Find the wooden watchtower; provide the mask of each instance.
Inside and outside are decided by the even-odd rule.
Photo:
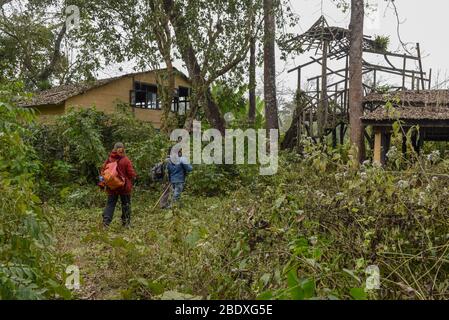
[[[306,32],[282,44],[282,49],[287,52],[300,54],[311,53],[309,62],[298,66],[287,72],[297,72],[297,107],[294,113],[291,127],[288,131],[282,145],[283,148],[292,148],[298,145],[302,137],[306,136],[316,141],[324,139],[331,134],[334,147],[338,142],[342,143],[348,126],[349,118],[349,52],[350,30],[343,28],[330,26],[323,15]],[[407,90],[418,90],[431,89],[431,71],[427,73],[423,71],[420,48],[419,44],[416,45],[416,55],[405,53],[396,53],[388,51],[384,37],[372,38],[365,35],[363,46],[364,55],[363,64],[364,85],[365,95],[382,92],[395,92]],[[391,76],[397,77],[400,85],[384,87],[379,87],[379,79],[382,73]],[[315,65],[322,71],[315,76],[303,79],[304,69]],[[370,63],[368,57],[373,55],[383,63]],[[372,112],[379,105],[371,104],[366,104],[367,111]],[[370,140],[374,139],[367,135]],[[340,65],[336,67],[332,65]]]
[[[407,149],[406,142],[406,137],[410,130],[415,129],[420,129],[411,131],[411,141],[414,149],[419,154],[422,146],[425,141],[449,141],[449,90],[418,90],[413,91],[402,91],[395,93],[382,94],[372,93],[365,97],[365,106],[373,111],[366,113],[362,120],[365,126],[372,126],[375,137],[374,146],[374,161],[384,165],[387,159],[386,155],[389,150],[393,124],[398,122],[401,127],[401,131],[403,139],[402,148],[402,152],[405,153]]]

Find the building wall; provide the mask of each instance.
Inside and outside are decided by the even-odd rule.
[[[70,108],[84,108],[95,107],[98,111],[102,111],[106,113],[114,113],[116,110],[117,103],[129,103],[129,91],[132,90],[132,78],[122,78],[115,81],[70,98],[65,102],[66,110]]]
[[[62,105],[47,105],[35,107],[33,108],[35,111],[39,121],[45,123],[53,123],[56,117],[56,116],[63,115],[65,112],[65,108],[64,104],[60,104]]]
[[[88,91],[80,95],[68,99],[65,103],[65,109],[67,110],[72,107],[75,108],[87,108],[95,106],[98,111],[102,111],[109,114],[116,112],[116,106],[120,103],[129,103],[130,96],[130,92],[133,88],[133,81],[139,81],[151,84],[156,84],[156,76],[154,72],[149,72],[147,73],[122,78],[100,87]],[[160,128],[162,111],[137,108],[133,108],[137,119],[151,122],[155,128]],[[183,78],[179,76],[176,76],[175,83],[175,87],[183,86],[184,87],[190,87],[189,83]]]
[[[145,73],[134,76],[135,80],[152,84],[156,84],[156,76],[154,72],[147,72],[149,73]],[[190,87],[190,85],[185,79],[180,76],[176,76],[175,81],[175,87],[180,87],[178,86],[186,87]]]

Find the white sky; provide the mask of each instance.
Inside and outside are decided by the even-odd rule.
[[[398,9],[401,22],[400,27],[400,36],[405,43],[413,43],[420,42],[423,59],[423,67],[426,72],[431,68],[433,69],[433,85],[444,80],[449,69],[449,61],[447,57],[449,53],[449,43],[446,39],[449,25],[449,1],[443,0],[395,0]],[[297,34],[304,32],[323,14],[331,26],[348,27],[350,12],[344,13],[336,7],[332,0],[291,0],[293,10],[300,18],[299,24],[292,31]],[[365,22],[365,34],[370,36],[379,35],[389,35],[391,40],[390,50],[402,52],[398,38],[396,17],[392,9],[387,9],[385,0],[366,0],[369,4],[378,5],[379,11],[370,13]],[[278,59],[276,68],[278,73],[278,89],[281,100],[290,100],[296,87],[296,73],[287,74],[287,70],[307,61],[314,52],[309,52],[285,62]],[[99,77],[107,77],[118,73],[118,68],[110,67],[99,73]],[[304,70],[303,79],[317,75],[317,71],[312,68]],[[183,69],[181,62],[177,62],[176,67]],[[259,80],[258,87],[260,93],[263,87]],[[259,79],[261,79],[262,70],[259,70]],[[376,18],[378,18],[378,25],[376,29]],[[392,80],[385,77],[386,82]]]
[[[446,40],[446,33],[449,28],[449,1],[441,0],[395,0],[400,19],[399,33],[403,42],[413,44],[409,47],[410,53],[416,54],[414,49],[416,41],[420,43],[424,71],[428,72],[431,67],[433,71],[433,85],[444,80],[449,69],[449,44]],[[291,0],[294,11],[300,16],[300,21],[294,32],[299,33],[305,32],[323,13],[331,26],[349,27],[350,12],[343,13],[331,0]],[[388,8],[385,0],[365,0],[370,4],[378,6],[379,10],[375,12],[370,12],[365,21],[365,34],[370,36],[381,35],[389,35],[391,42],[389,50],[395,52],[403,52],[398,36],[396,16],[392,8]],[[306,62],[314,52],[309,52],[295,58],[286,63],[279,61],[277,66],[279,86],[294,90],[296,86],[296,73],[287,74],[287,70]],[[303,82],[307,77],[318,75],[317,71],[309,68],[304,70]],[[402,67],[402,62],[394,61],[398,67]],[[384,81],[395,81],[390,78],[384,77]]]

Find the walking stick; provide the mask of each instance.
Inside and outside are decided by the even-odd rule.
[[[169,189],[170,187],[170,183],[168,183],[167,186],[161,195],[158,200],[155,204],[151,211],[154,211],[155,209],[159,204],[162,199],[162,198]]]

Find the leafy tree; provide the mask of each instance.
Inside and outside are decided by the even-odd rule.
[[[25,1],[12,0],[1,2],[0,19],[0,81],[4,82],[16,79],[22,80],[28,90],[41,89],[46,89],[56,84],[62,84],[93,78],[92,73],[99,65],[76,51],[75,40],[67,29],[65,11],[66,1],[52,0],[39,1],[35,0]]]
[[[169,15],[176,36],[178,49],[192,79],[197,101],[205,106],[204,110],[208,119],[212,126],[224,132],[225,123],[216,103],[212,98],[210,92],[210,85],[215,81],[231,71],[242,70],[237,68],[247,55],[251,38],[255,31],[253,21],[260,7],[259,1],[206,1],[202,0],[192,1],[181,1],[165,0],[166,11]],[[191,120],[195,110],[193,109]]]
[[[239,128],[245,127],[248,123],[248,118],[249,110],[252,109],[250,100],[246,99],[245,94],[247,90],[247,86],[243,86],[236,90],[225,83],[219,82],[212,87],[211,92],[214,100],[218,102],[220,110],[225,114],[228,113],[232,113],[233,117],[233,121],[227,125],[229,126]],[[251,126],[257,128],[262,128],[264,123],[264,102],[261,98],[256,96],[254,100],[255,104],[254,108],[254,120],[248,124]]]
[[[247,55],[250,40],[256,31],[255,26],[251,23],[259,12],[260,1],[249,0],[241,1],[206,0],[184,1],[162,0],[145,1],[141,0],[113,1],[98,0],[84,3],[80,9],[83,16],[80,34],[89,48],[103,56],[106,63],[113,62],[137,61],[137,69],[158,68],[163,64],[167,65],[167,72],[162,74],[169,89],[165,95],[165,111],[171,103],[173,81],[171,77],[174,59],[181,58],[187,69],[192,82],[192,106],[185,126],[189,128],[192,121],[201,107],[211,125],[223,131],[225,124],[217,104],[212,98],[210,91],[211,84],[218,79],[226,77],[242,80],[242,63]]]

